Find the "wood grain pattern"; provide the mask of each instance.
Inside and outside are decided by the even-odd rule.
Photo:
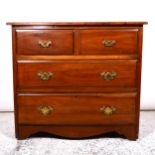
[[[134,87],[102,87],[96,86],[98,87],[83,86],[79,87],[81,86],[70,87],[66,86],[65,87],[59,86],[53,86],[51,87],[19,87],[17,88],[17,92],[21,93],[24,92],[34,93],[38,92],[43,93],[71,93],[69,92],[76,93],[102,93],[106,92],[104,93],[119,92],[121,93],[126,92],[135,92],[137,91],[137,87],[133,88]]]
[[[39,135],[41,136],[45,136],[47,132],[49,135],[47,136],[62,138],[78,139],[85,138],[96,138],[96,136],[101,138],[107,136],[106,133],[113,132],[115,132],[119,134],[119,138],[121,134],[123,136],[124,136],[131,140],[134,140],[138,138],[137,132],[135,132],[135,125],[113,125],[99,126],[95,125],[91,126],[87,125],[88,126],[53,126],[47,125],[49,126],[43,125],[19,125],[19,139],[24,139],[33,135],[34,134],[39,133],[43,133]]]
[[[132,54],[126,55],[128,54],[120,54],[122,55],[115,54],[109,55],[105,54],[107,55],[75,55],[77,56],[73,55],[62,55],[64,56],[60,55],[55,56],[51,55],[17,55],[16,58],[18,62],[21,62],[27,60],[30,62],[33,62],[35,60],[48,60],[46,61],[53,60],[66,60],[64,61],[73,60],[71,61],[76,60],[135,60],[139,58],[137,54]]]
[[[15,123],[15,133],[17,138],[19,135],[18,120],[18,116],[17,118],[18,114],[17,99],[16,97],[18,96],[16,96],[17,92],[16,94],[17,90],[17,77],[16,79],[17,72],[17,68],[16,53],[16,32],[13,28],[12,26],[12,52],[13,68],[13,83],[14,99],[14,109],[15,115],[14,113]]]
[[[24,139],[36,133],[42,132],[44,137],[48,133],[54,136],[69,138],[86,138],[96,136],[101,136],[109,132],[116,132],[132,140],[138,139],[139,125],[140,95],[141,77],[142,49],[143,25],[148,22],[43,22],[37,23],[33,22],[29,23],[23,22],[6,23],[12,26],[13,54],[14,89],[15,122],[16,134],[17,139]],[[53,106],[55,110],[47,117],[37,113],[36,107],[42,104]],[[108,116],[101,115],[98,109],[103,105],[115,106],[118,110],[115,114]],[[48,49],[41,49],[35,44],[39,39],[48,40],[55,40],[56,45]],[[41,81],[36,74],[39,71],[51,71],[54,76],[48,81]],[[115,79],[108,81],[104,80],[99,74],[104,71],[117,71],[117,75]],[[116,40],[116,44],[112,47],[104,47],[99,44],[103,39],[112,40]]]
[[[20,26],[35,26],[44,25],[55,26],[53,25],[58,26],[56,25],[61,26],[70,26],[68,25],[74,26],[78,26],[76,25],[83,26],[118,26],[116,25],[121,26],[128,26],[132,25],[130,26],[134,25],[139,26],[137,25],[142,26],[145,24],[148,24],[148,22],[142,21],[138,21],[140,22],[136,21],[135,22],[129,21],[125,21],[123,22],[8,22],[7,25]]]
[[[139,42],[138,46],[139,56],[139,60],[137,66],[138,70],[137,71],[137,82],[138,80],[137,85],[137,100],[136,113],[137,117],[136,115],[137,122],[139,122],[140,108],[141,91],[141,76],[142,62],[142,50],[143,42],[142,44],[143,40],[143,28],[142,26],[139,30],[139,35],[138,33],[139,37]],[[137,123],[136,126],[136,131],[138,135],[139,132],[139,123]]]
[[[127,93],[125,94],[20,94],[18,95],[19,119],[19,124],[29,124],[33,125],[35,124],[42,125],[40,124],[53,125],[90,125],[125,124],[135,124],[135,109],[136,93]],[[104,106],[115,107],[116,111],[111,115],[106,115],[99,109]],[[37,108],[40,106],[44,106],[49,107],[49,106],[53,108],[53,110],[50,114],[44,115],[40,113]]]
[[[34,55],[41,54],[49,54],[58,55],[62,54],[66,55],[74,53],[73,52],[73,35],[72,31],[66,30],[67,31],[61,30],[23,30],[18,30],[16,31],[17,43],[17,53],[20,54],[36,54]],[[39,42],[43,41],[41,42],[50,41],[51,43],[51,44],[48,48],[44,48],[40,46],[39,47]]]
[[[83,54],[122,54],[129,54],[136,53],[137,51],[137,33],[138,29],[128,29],[126,30],[110,29],[108,30],[81,30],[80,33],[80,53]],[[102,42],[106,40],[114,40],[116,43],[111,47],[106,47]]]
[[[124,61],[101,61],[97,60],[99,61],[66,61],[68,62],[60,61],[52,61],[46,62],[35,61],[30,63],[28,62],[22,62],[18,63],[18,87],[45,87],[43,88],[54,86],[69,86],[73,87],[77,86],[88,86],[117,87],[136,87],[136,60]],[[38,72],[49,72],[53,73],[53,77],[50,79],[46,81],[41,80],[37,75]],[[116,72],[117,74],[116,78],[108,81],[104,79],[101,75],[102,72]]]

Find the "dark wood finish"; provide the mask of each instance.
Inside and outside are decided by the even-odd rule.
[[[78,26],[76,25],[81,26],[144,26],[142,25],[147,24],[149,23],[144,21],[140,22],[142,21],[136,22],[138,21],[133,22],[129,21],[124,21],[126,22],[8,22],[7,25],[20,26]]]
[[[139,41],[138,46],[139,56],[139,60],[137,66],[137,70],[138,68],[137,73],[137,82],[138,80],[137,85],[137,99],[136,114],[137,115],[136,118],[137,120],[135,121],[139,122],[140,109],[140,105],[141,91],[141,77],[142,61],[142,47],[143,43],[142,45],[143,39],[143,27],[139,28],[139,35],[138,33]],[[136,130],[138,136],[139,130],[139,123],[136,124]]]
[[[47,23],[7,23],[12,25],[13,53],[14,88],[15,123],[17,139],[23,139],[39,132],[48,133],[54,136],[58,136],[68,138],[85,138],[95,136],[101,136],[108,132],[116,132],[130,139],[134,140],[138,138],[139,124],[140,94],[141,71],[142,55],[142,47],[143,25],[148,22],[75,22],[53,23],[49,22]],[[53,50],[44,48],[44,52],[31,43],[41,39],[55,39],[57,44]],[[54,106],[55,111],[48,116],[43,116],[37,112],[36,107],[41,104]],[[112,115],[106,116],[97,111],[102,105],[113,106],[119,109]],[[35,75],[38,70],[54,72],[54,76],[48,81],[42,81]],[[113,80],[107,81],[100,77],[100,73],[105,70],[111,72],[116,71],[119,73]],[[112,47],[104,47],[98,43],[102,41],[100,35],[105,37],[102,39],[112,40],[116,40],[116,44]]]
[[[101,137],[105,137],[106,135],[107,134],[103,135],[103,133],[115,132],[119,134],[120,135],[124,136],[131,140],[134,140],[138,138],[135,125],[115,125],[97,126],[96,125],[90,126],[91,125],[83,126],[60,126],[53,126],[47,125],[49,126],[43,125],[19,125],[19,139],[23,139],[27,138],[31,135],[41,132],[43,132],[42,136],[46,135],[43,133],[49,133],[52,137],[65,138],[78,139],[92,137],[97,136]]]
[[[50,87],[19,87],[17,88],[17,92],[29,92],[33,93],[37,92],[48,93],[71,93],[69,92],[74,93],[101,93],[106,92],[104,93],[120,92],[120,93],[123,92],[133,92],[137,91],[137,90],[136,86],[135,88],[131,87],[98,87],[100,86],[94,87],[79,86],[73,87],[68,87],[64,86],[66,87],[58,86],[54,86]]]
[[[15,127],[16,137],[19,137],[18,119],[17,114],[18,116],[18,110],[16,97],[17,91],[17,77],[16,79],[17,72],[17,68],[16,53],[16,38],[15,40],[16,36],[16,33],[14,29],[12,27],[12,50],[13,48],[12,52],[13,58],[12,56],[13,62],[13,83],[14,97],[14,113],[15,123]]]
[[[44,124],[49,125],[99,125],[122,124],[135,124],[135,117],[136,93],[128,93],[126,94],[51,94],[18,94],[18,100],[19,116],[18,114],[19,120],[18,124],[23,124],[40,125]],[[111,115],[106,115],[99,109],[104,106],[115,107],[116,111]],[[38,111],[38,106],[49,106],[53,108],[52,112],[46,115],[44,115]]]
[[[65,56],[67,55],[60,56],[56,55],[58,56],[44,55],[34,55],[36,56],[30,55],[17,55],[16,57],[18,61],[19,62],[25,60],[23,61],[28,60],[29,62],[33,62],[35,60],[61,60],[65,61],[63,60],[73,60],[71,61],[76,60],[133,60],[138,59],[138,55],[136,54],[132,54],[128,55],[99,55],[101,56],[95,55],[80,55],[72,56],[74,55]]]
[[[68,62],[61,61],[39,62],[41,61],[26,62],[26,61],[18,63],[18,77],[17,75],[18,81],[18,87],[40,87],[63,86],[78,86],[86,86],[119,87],[136,87],[136,60],[125,61],[121,60],[117,61],[103,61],[99,60],[95,61],[88,60],[90,61],[82,61],[78,60],[80,61],[66,61]],[[53,73],[53,77],[50,79],[46,81],[41,80],[36,74],[41,71],[44,72],[49,72]],[[116,78],[108,81],[104,79],[101,75],[102,72],[106,72],[107,70],[108,72],[115,71],[117,74]]]
[[[73,35],[72,31],[62,30],[23,30],[16,31],[17,43],[17,53],[22,54],[37,54],[35,55],[42,54],[50,54],[57,55],[64,54],[64,55],[73,53]],[[48,48],[44,48],[39,45],[40,40],[41,41],[43,42],[46,41],[50,41],[51,43],[51,44]]]
[[[56,26],[54,25],[48,26],[50,25],[44,26],[46,25],[42,26],[38,26],[40,25],[34,26],[27,26],[29,25],[25,26],[24,25],[22,26],[13,26],[14,30],[33,30],[31,29],[38,30],[72,30],[74,33],[74,37],[76,37],[75,34],[77,31],[79,35],[79,30],[111,30],[115,29],[120,30],[127,30],[127,27],[130,31],[132,29],[136,29],[142,26],[136,26],[132,25],[128,26],[120,26],[122,25],[118,26],[119,25],[115,26],[103,26],[105,27],[101,26],[78,26],[80,25],[74,26],[58,26],[60,25]],[[78,41],[78,40],[79,39],[75,40]]]
[[[99,30],[86,30],[80,31],[80,53],[83,54],[122,54],[127,54],[136,53],[137,51],[137,33],[138,29],[131,29],[127,28],[129,29],[117,30],[119,29]],[[106,47],[103,43],[104,40],[113,40],[117,42],[111,47]]]

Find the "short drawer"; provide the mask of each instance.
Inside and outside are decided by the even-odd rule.
[[[56,60],[58,61],[32,61],[34,62],[28,61],[19,61],[18,64],[17,83],[18,87],[22,88],[39,87],[54,87],[58,86],[65,87],[63,86],[72,87],[85,87],[83,86],[96,87],[136,87],[137,79],[136,80],[137,65],[137,61],[135,60],[127,60],[129,61],[121,60],[114,60],[116,61],[109,60],[105,61],[99,60],[93,60],[85,61],[81,60],[77,61],[60,61]]]
[[[17,30],[16,32],[17,44],[17,53],[20,54],[51,54],[55,55],[64,54],[64,55],[73,53],[73,34],[71,30],[31,30]]]
[[[110,93],[106,94],[19,94],[17,98],[18,108],[18,124],[33,124],[40,125],[38,124],[57,125],[89,125],[122,124],[135,124],[135,113],[136,97],[136,93],[108,94]]]
[[[81,30],[80,33],[80,53],[83,54],[90,54],[94,55],[99,54],[129,54],[136,53],[137,51],[137,44],[138,46],[137,39],[138,29],[124,30],[111,29],[107,30]]]

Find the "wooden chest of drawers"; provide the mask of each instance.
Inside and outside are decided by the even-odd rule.
[[[7,23],[12,25],[13,53],[14,85],[14,99],[15,111],[16,137],[19,139],[24,139],[35,133],[48,133],[54,136],[59,136],[69,138],[83,138],[97,136],[111,132],[116,132],[130,139],[137,139],[139,127],[140,91],[142,52],[142,44],[143,24],[148,24],[145,22],[100,22],[82,23]]]

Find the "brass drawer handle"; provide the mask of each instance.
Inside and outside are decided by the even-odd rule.
[[[46,115],[50,114],[53,110],[54,109],[50,106],[40,106],[38,107],[37,108],[38,112],[44,115]]]
[[[46,81],[53,77],[53,73],[51,72],[41,72],[43,71],[39,72],[38,71],[37,75],[41,80]]]
[[[113,107],[108,106],[104,106],[100,108],[100,110],[103,114],[107,115],[111,115],[115,113],[114,112],[116,111],[116,108],[112,106]]]
[[[102,43],[105,47],[112,47],[116,44],[116,40],[103,40]]]
[[[52,42],[50,41],[39,41],[38,44],[43,48],[49,48],[52,44]]]
[[[117,73],[113,71],[111,72],[103,72],[100,74],[103,79],[108,81],[112,80],[116,78],[117,74]]]

